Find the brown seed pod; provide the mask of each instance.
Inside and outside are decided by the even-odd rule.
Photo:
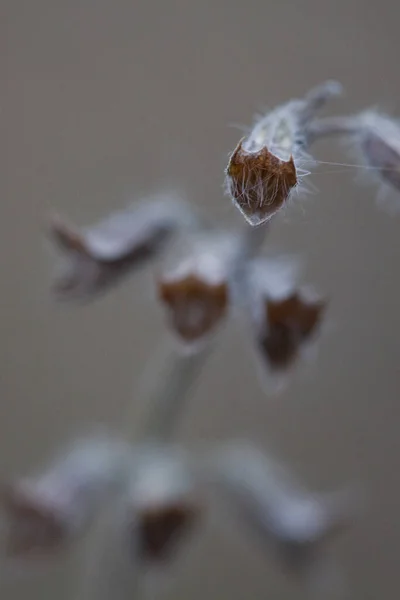
[[[291,192],[308,172],[301,169],[301,165],[304,160],[310,161],[310,157],[306,154],[308,138],[308,129],[316,113],[331,97],[340,93],[341,87],[337,82],[328,81],[313,89],[302,99],[292,100],[280,106],[258,119],[248,135],[240,141],[230,158],[226,172],[226,188],[234,203],[251,226],[257,226],[269,221],[285,204]]]
[[[326,307],[326,302],[322,300],[308,300],[302,297],[297,291],[282,300],[265,299],[265,332],[259,336],[259,345],[269,364],[272,369],[287,369],[296,359],[303,344],[307,342],[317,329],[321,321],[323,313]]]
[[[283,161],[273,154],[265,147],[256,152],[248,152],[243,147],[243,140],[241,140],[231,156],[226,172],[229,191],[235,203],[247,221],[252,225],[259,225],[267,221],[281,208],[288,198],[290,191],[297,185],[297,176],[294,161],[292,155],[288,161]]]
[[[168,320],[175,335],[186,345],[196,344],[204,339],[215,330],[226,314],[229,306],[230,294],[230,281],[238,242],[234,236],[220,232],[208,232],[192,236],[179,247],[170,262],[162,271],[157,280],[157,289],[158,297],[165,306]]]
[[[188,534],[191,529],[195,524],[200,516],[201,508],[189,498],[175,501],[157,506],[145,508],[138,515],[138,524],[139,552],[142,559],[146,561],[155,562],[165,562],[171,559],[171,555],[183,537]]]
[[[223,317],[227,309],[228,303],[228,287],[226,282],[215,285],[209,284],[194,275],[189,275],[181,280],[159,282],[159,297],[168,307],[172,327],[182,340],[190,344],[199,340],[209,333]]]
[[[186,536],[191,532],[202,516],[204,507],[200,497],[200,488],[196,476],[185,457],[179,452],[170,447],[154,447],[142,455],[137,464],[137,469],[132,474],[132,478],[127,506],[132,557],[150,566],[159,566],[170,561],[174,556]]]
[[[279,392],[288,380],[288,376],[298,360],[308,354],[316,339],[322,323],[327,303],[314,289],[299,284],[300,264],[296,259],[282,256],[268,259],[259,257],[248,263],[243,294],[244,300],[253,330],[254,339],[264,379],[267,386]]]

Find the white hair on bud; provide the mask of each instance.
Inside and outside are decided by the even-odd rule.
[[[180,238],[172,245],[170,254],[167,258],[162,273],[162,279],[166,282],[174,282],[191,275],[203,280],[210,285],[217,285],[228,282],[239,247],[239,241],[236,235],[230,232],[210,230],[195,233]]]
[[[247,270],[246,285],[246,302],[247,306],[250,310],[251,316],[255,323],[260,327],[265,327],[265,302],[266,298],[273,300],[284,299],[292,294],[296,289],[303,266],[301,262],[297,257],[289,256],[279,256],[274,258],[258,257],[249,262]]]

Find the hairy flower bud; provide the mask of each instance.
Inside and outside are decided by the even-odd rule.
[[[188,244],[177,245],[169,263],[158,277],[158,296],[166,308],[169,323],[176,336],[186,345],[192,346],[203,340],[214,331],[227,312],[229,304],[229,285],[239,242],[233,235],[221,232],[203,232],[188,238]]]
[[[195,219],[189,208],[182,202],[168,195],[161,195],[133,205],[124,211],[114,213],[99,223],[83,229],[78,229],[68,224],[61,217],[53,218],[50,232],[54,240],[66,259],[64,272],[57,278],[53,289],[59,299],[91,298],[107,289],[125,276],[132,270],[142,265],[159,252],[174,231],[181,227],[193,226]]]
[[[310,299],[296,291],[290,296],[284,299],[276,301],[266,299],[265,309],[266,330],[259,340],[260,346],[272,368],[285,369],[296,359],[299,349],[314,333],[320,322],[325,306],[325,301]]]
[[[247,300],[250,314],[253,324],[257,345],[263,362],[271,374],[285,374],[296,361],[305,347],[313,340],[322,320],[327,303],[313,291],[303,286],[299,287],[297,280],[298,274],[298,266],[287,258],[267,259],[260,258],[251,262],[248,267],[247,292]]]
[[[235,204],[250,225],[256,226],[266,222],[279,211],[288,199],[291,192],[297,185],[300,177],[304,174],[299,167],[306,156],[307,129],[315,114],[329,98],[340,93],[341,87],[335,82],[326,82],[308,93],[304,99],[291,101],[277,108],[258,120],[247,137],[241,140],[231,156],[226,171],[226,187]]]
[[[286,201],[292,188],[297,184],[297,176],[295,164],[292,156],[285,162],[270,152],[266,146],[257,151],[249,152],[245,149],[241,140],[231,156],[227,170],[227,175],[229,191],[234,200],[235,204],[247,221],[252,225],[259,225],[269,220],[283,205]]]

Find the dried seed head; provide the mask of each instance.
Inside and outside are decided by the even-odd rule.
[[[341,91],[340,85],[335,82],[326,82],[308,93],[304,99],[291,101],[277,108],[258,120],[248,136],[240,141],[230,158],[226,172],[226,187],[235,204],[245,218],[251,225],[256,226],[266,222],[279,211],[288,199],[291,192],[297,185],[301,177],[307,173],[300,170],[301,162],[308,158],[305,153],[307,141],[307,128],[317,112],[329,98]]]
[[[62,218],[56,217],[51,222],[51,235],[66,258],[64,271],[56,281],[53,290],[59,299],[89,298],[105,290],[133,269],[138,267],[157,254],[176,228],[194,226],[195,218],[187,206],[176,199],[166,195],[149,199],[137,204],[126,210],[111,215],[103,221],[85,229],[78,229],[68,224]]]
[[[283,205],[287,199],[291,190],[297,183],[297,176],[294,161],[292,156],[285,162],[270,152],[266,146],[257,151],[250,153],[244,149],[242,139],[231,157],[227,169],[227,180],[229,191],[237,207],[250,225],[259,225],[269,220]]]
[[[235,253],[237,249],[237,241],[233,236],[219,232],[199,234],[190,238],[188,245],[177,246],[169,266],[166,266],[158,278],[158,296],[166,308],[169,322],[176,336],[187,346],[196,346],[215,330],[227,312],[229,304],[229,287]]]
[[[256,259],[249,264],[248,283],[248,301],[258,347],[264,362],[271,372],[286,372],[296,361],[302,351],[314,337],[321,323],[324,311],[326,307],[326,301],[322,299],[311,290],[304,287],[300,287],[297,281],[298,271],[298,266],[287,258],[278,259]]]
[[[131,451],[129,446],[118,440],[97,437],[74,445],[54,460],[50,466],[40,475],[21,480],[3,487],[1,498],[1,505],[7,521],[6,552],[10,558],[27,558],[46,556],[63,549],[74,537],[82,532],[106,494],[120,484],[129,467],[131,460]]]
[[[154,566],[167,562],[171,560],[183,538],[190,532],[201,516],[202,511],[196,482],[186,462],[183,457],[166,449],[158,449],[143,459],[134,475],[130,489],[128,513],[131,521],[131,537],[132,549],[139,560]]]
[[[264,543],[276,551],[287,568],[297,570],[306,566],[309,561],[314,559],[330,539],[347,527],[350,523],[352,515],[349,494],[342,492],[327,494],[310,494],[281,466],[250,444],[236,442],[228,444],[217,453],[214,464],[217,474],[217,482],[235,509],[237,514],[244,522],[253,527]]]

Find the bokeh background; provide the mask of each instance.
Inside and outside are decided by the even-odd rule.
[[[400,115],[398,4],[392,0],[281,1],[241,0],[69,0],[2,0],[0,8],[1,138],[0,217],[1,296],[0,377],[0,468],[3,477],[26,472],[48,455],[57,443],[97,422],[118,426],[126,404],[135,401],[133,390],[165,327],[160,308],[153,302],[151,269],[87,307],[56,306],[49,296],[53,262],[45,242],[46,218],[55,209],[81,224],[87,224],[141,196],[174,186],[216,221],[238,224],[240,219],[221,189],[228,154],[242,133],[234,125],[250,124],[255,113],[299,95],[320,81],[334,77],[342,82],[347,93],[331,107],[339,113],[373,105]],[[302,255],[307,263],[307,279],[331,296],[329,319],[332,326],[322,342],[316,363],[298,375],[280,398],[270,398],[258,383],[252,354],[235,324],[228,328],[189,403],[178,430],[180,440],[196,444],[232,436],[248,436],[269,447],[313,488],[330,489],[352,481],[363,485],[368,499],[367,515],[336,545],[335,553],[346,574],[354,600],[397,598],[400,536],[399,337],[399,219],[377,208],[375,185],[354,185],[361,174],[355,170],[323,165],[310,178],[317,190],[275,220],[267,248]],[[297,590],[251,538],[213,522],[190,551],[168,596],[189,599],[298,598]],[[69,599],[76,566],[73,560],[35,574],[1,573],[0,597],[5,600]],[[320,144],[315,152],[321,161],[348,160],[335,146]]]

